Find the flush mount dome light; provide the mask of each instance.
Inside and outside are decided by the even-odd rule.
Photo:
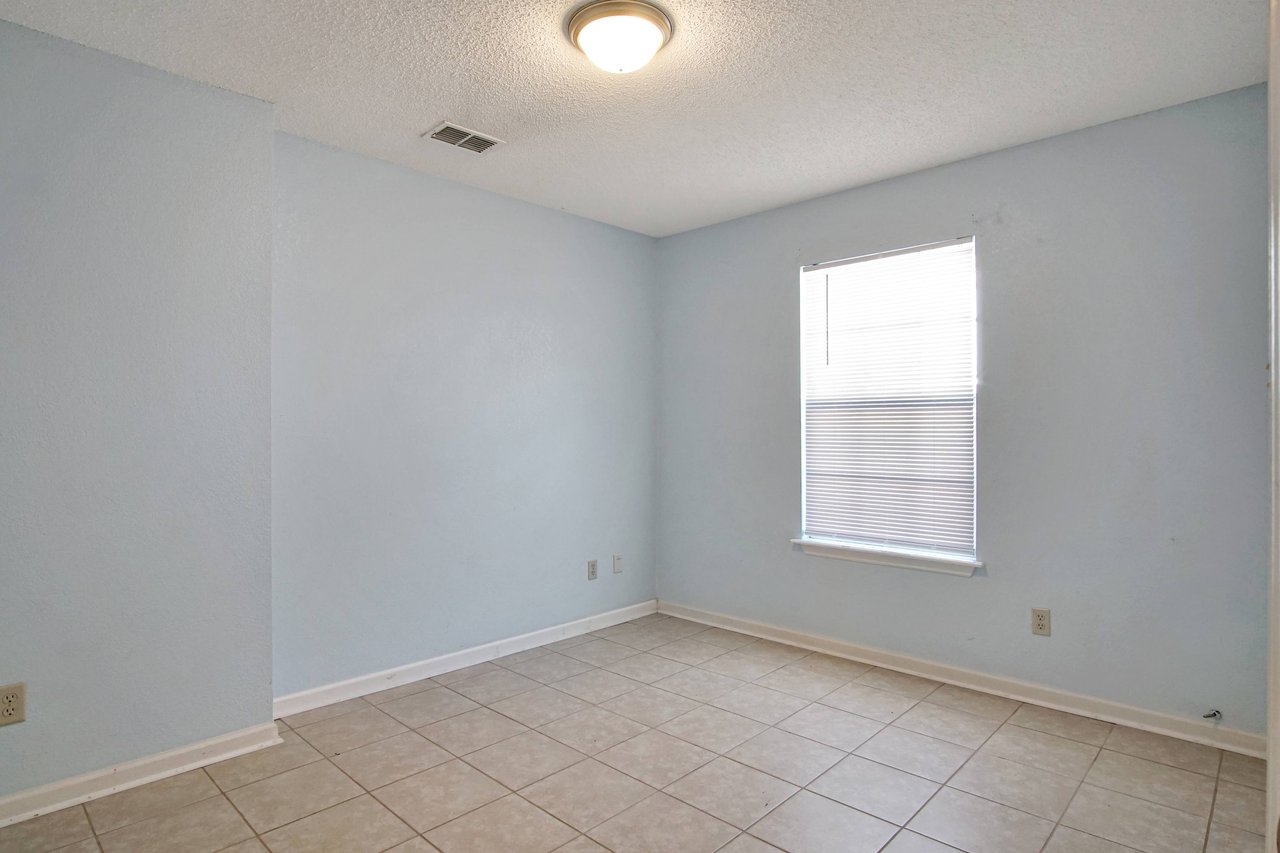
[[[575,13],[568,24],[571,41],[599,68],[612,73],[630,73],[646,65],[671,37],[672,27],[670,20],[662,11],[649,3],[630,0],[603,0],[585,5]]]

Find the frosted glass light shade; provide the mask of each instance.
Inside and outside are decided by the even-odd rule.
[[[672,25],[664,13],[647,3],[606,1],[587,5],[574,14],[570,24],[570,36],[573,41],[598,68],[613,73],[629,73],[644,67],[670,38]]]

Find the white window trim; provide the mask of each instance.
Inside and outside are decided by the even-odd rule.
[[[802,529],[800,537],[789,540],[792,544],[801,548],[806,555],[876,565],[946,574],[971,578],[977,569],[985,568],[985,564],[977,558],[977,478],[975,445],[974,486],[974,554],[950,554],[927,549],[896,545],[884,545],[839,538],[823,538],[822,534],[811,536]],[[972,235],[866,255],[803,266],[801,274],[826,267],[842,266],[855,262],[872,261],[888,257],[941,247],[955,243],[971,243],[976,248],[977,238]],[[975,363],[974,395],[975,417],[981,383],[979,366],[981,355],[979,347],[974,353]],[[805,411],[803,391],[801,397],[802,426]],[[802,528],[804,521],[804,502],[802,498]],[[802,448],[805,439],[802,428]]]
[[[901,568],[947,574],[966,577],[971,577],[976,569],[985,567],[983,562],[965,557],[910,550],[874,547],[870,545],[835,540],[804,537],[790,540],[793,545],[798,545],[808,555]]]

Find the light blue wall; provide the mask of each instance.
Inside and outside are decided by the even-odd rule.
[[[430,177],[282,134],[277,139],[273,351],[273,589],[276,695],[281,695],[381,670],[653,598],[655,371],[654,240]],[[600,560],[600,579],[587,582],[585,563]],[[614,552],[627,561],[621,576],[608,567]]]
[[[269,407],[271,106],[193,83],[0,22],[0,500],[0,682],[27,681],[27,722],[0,729],[0,795],[270,721]]]
[[[1264,732],[1268,488],[1267,351],[1267,208],[1264,89],[1254,87],[662,240],[659,244],[660,457],[658,592],[663,599],[1185,716],[1220,707],[1229,726]],[[987,571],[968,579],[805,556],[787,542],[800,532],[798,266],[976,233],[980,292],[979,551]],[[1054,635],[1046,640],[1028,632],[1030,607],[1052,607]]]
[[[0,681],[28,681],[28,722],[1,730],[1,795],[262,722],[270,716],[273,634],[276,696],[639,602],[652,596],[1189,716],[1216,705],[1236,728],[1263,730],[1266,512],[1266,205],[1263,91],[1245,90],[658,241],[273,133],[270,106],[0,23],[0,590]],[[799,527],[797,272],[799,264],[977,233],[983,334],[979,482],[981,576],[963,579],[804,557],[787,544]],[[1029,636],[1029,607],[1054,609],[1054,637]],[[272,308],[272,152],[276,158]],[[584,580],[588,558],[601,560],[600,580]],[[102,708],[120,708],[128,724],[103,721]],[[613,552],[627,557],[624,575],[607,570]]]

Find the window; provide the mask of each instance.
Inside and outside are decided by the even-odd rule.
[[[976,276],[973,238],[806,267],[802,271],[803,539],[797,540],[809,553],[970,574],[975,565]]]

